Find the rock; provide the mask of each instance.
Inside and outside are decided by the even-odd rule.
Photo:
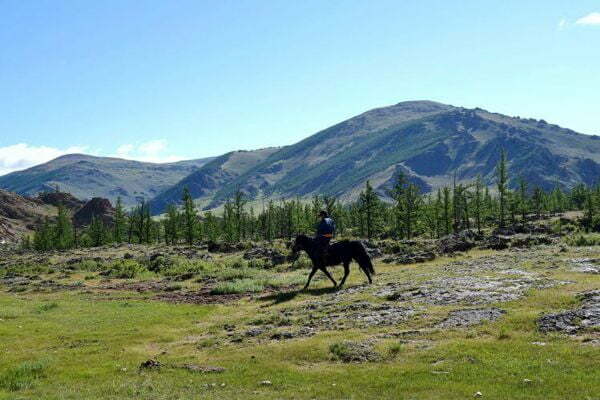
[[[185,369],[193,372],[208,373],[221,373],[225,371],[226,371],[226,369],[222,367],[212,366],[202,366],[194,364],[184,364],[180,366],[177,368]]]
[[[475,393],[474,396],[476,398],[482,397],[483,395],[482,393],[478,391],[478,392]]]
[[[287,257],[277,250],[275,249],[264,247],[255,247],[243,253],[243,258],[247,260],[260,259],[266,260],[273,266],[283,264],[287,261]]]
[[[453,311],[446,319],[436,325],[437,328],[445,328],[464,327],[479,324],[485,321],[493,321],[499,318],[506,313],[504,310],[496,308],[487,308],[485,309],[470,309]]]
[[[376,361],[381,358],[380,354],[373,349],[373,344],[367,341],[363,342],[343,341],[344,342],[332,344],[329,349],[333,359],[347,363],[354,362],[363,362]]]
[[[245,332],[245,336],[255,337],[260,335],[265,332],[265,329],[259,328],[251,328]]]
[[[525,295],[529,288],[546,288],[555,286],[563,282],[533,277],[514,277],[506,278],[479,276],[468,276],[468,270],[466,270],[466,276],[446,278],[439,278],[424,282],[418,286],[395,283],[389,283],[374,294],[392,301],[419,301],[430,304],[455,304],[460,303],[476,305],[510,301],[517,299]]]
[[[385,263],[404,264],[408,264],[421,263],[434,260],[436,257],[435,253],[431,252],[420,252],[416,253],[410,253],[388,257],[382,260]]]
[[[115,214],[115,210],[108,199],[96,197],[89,201],[79,210],[73,215],[73,220],[76,226],[81,227],[90,225],[93,218],[98,218],[103,222],[105,226],[112,225],[114,221]]]
[[[159,361],[153,359],[149,359],[149,360],[142,362],[139,367],[140,370],[149,369],[159,369],[163,366],[162,365]]]
[[[312,302],[303,305],[297,308],[283,310],[287,318],[294,320],[294,319],[304,321],[308,333],[313,334],[307,329],[332,330],[336,330],[354,328],[363,328],[375,326],[386,326],[395,325],[405,321],[416,315],[416,311],[412,308],[395,306],[391,304],[374,303],[363,301],[345,305],[339,304],[337,300],[328,301]]]
[[[573,271],[578,272],[592,274],[600,274],[600,259],[590,258],[581,258],[579,259],[575,259],[571,260],[574,265],[572,269]]]
[[[582,301],[582,308],[551,314],[545,315],[538,319],[538,329],[542,332],[561,332],[569,334],[575,334],[587,329],[596,329],[600,327],[600,290],[586,292],[582,293],[578,296]]]
[[[465,230],[454,234],[448,235],[440,239],[438,243],[438,251],[443,254],[458,252],[463,252],[467,251],[471,249],[476,245],[475,241],[481,237],[474,232],[469,230]]]
[[[497,235],[492,235],[485,238],[480,246],[480,248],[486,249],[501,250],[507,249],[509,246],[511,241],[508,237]]]
[[[259,383],[264,386],[268,386],[272,385],[272,382],[268,380],[264,380]]]

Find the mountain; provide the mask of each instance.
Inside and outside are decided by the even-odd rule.
[[[65,156],[39,166],[0,177],[0,187],[23,194],[31,194],[52,189],[56,185],[82,199],[105,197],[114,203],[117,196],[121,196],[126,206],[134,205],[140,198],[150,199],[153,213],[162,213],[170,203],[179,204],[185,186],[203,209],[218,208],[240,188],[252,199],[301,197],[306,198],[316,194],[335,195],[345,202],[356,199],[367,179],[384,198],[401,171],[426,192],[451,184],[453,180],[468,182],[479,176],[490,186],[495,182],[494,171],[502,149],[506,150],[513,187],[520,176],[545,189],[550,189],[558,185],[569,188],[579,183],[594,184],[600,176],[600,137],[582,134],[539,120],[511,117],[477,108],[469,109],[428,101],[410,101],[371,110],[330,127],[292,145],[251,151],[236,151],[214,158],[167,164],[155,164],[80,155]]]
[[[46,217],[50,217],[56,214],[56,208],[51,205],[46,204],[38,199],[33,199],[21,196],[17,194],[5,191],[0,189],[0,244],[4,242],[15,242],[19,240],[25,232],[30,232],[41,221]]]
[[[14,172],[0,177],[0,188],[24,195],[32,196],[40,192],[55,191],[57,185],[62,192],[68,192],[80,199],[89,199],[95,197],[107,198],[114,204],[120,195],[125,206],[131,206],[137,203],[141,198],[148,199],[153,197],[175,184],[213,159],[210,158],[161,164],[133,161],[116,158],[100,157],[78,154],[72,154],[63,156],[46,163],[21,171]]]
[[[282,148],[216,191],[207,207],[216,207],[232,195],[238,187],[253,197],[286,198],[298,196],[303,197],[319,194],[335,195],[346,201],[356,199],[366,180],[370,180],[378,192],[385,196],[400,171],[404,172],[426,192],[450,184],[455,176],[458,181],[470,181],[480,175],[489,186],[495,182],[494,171],[502,149],[506,150],[514,184],[520,175],[533,184],[549,189],[558,184],[564,187],[571,187],[580,182],[594,184],[600,175],[600,137],[582,134],[539,120],[511,117],[478,109],[468,109],[427,101],[411,101],[369,111],[319,132],[293,145]]]
[[[278,152],[280,148],[267,148],[251,151],[236,151],[228,153],[216,158],[183,179],[175,185],[171,187],[151,200],[151,210],[153,214],[162,213],[169,204],[181,204],[182,193],[185,187],[189,188],[191,196],[202,206],[206,206],[212,201],[214,194],[223,188],[228,186],[247,171],[251,170],[270,156]],[[255,195],[257,191],[252,191],[250,187],[246,187],[250,195]]]

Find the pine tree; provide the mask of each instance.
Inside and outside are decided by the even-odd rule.
[[[167,207],[166,217],[164,221],[165,239],[166,243],[173,245],[177,243],[179,236],[179,227],[181,218],[178,210],[175,205],[171,204]]]
[[[197,214],[196,207],[194,203],[191,195],[189,189],[185,186],[183,193],[182,202],[183,200],[183,216],[184,236],[187,244],[190,245],[194,244],[195,237],[197,218]]]
[[[88,235],[90,238],[92,247],[96,247],[104,245],[106,242],[106,229],[102,220],[102,219],[95,217],[97,216],[93,216],[88,230]]]
[[[519,182],[519,205],[521,216],[522,223],[525,224],[526,222],[526,216],[529,209],[529,205],[527,193],[527,183],[523,177],[520,177]]]
[[[359,199],[360,208],[361,212],[364,217],[364,223],[367,239],[371,240],[380,228],[381,206],[381,201],[371,186],[369,181],[367,180],[365,190],[360,194]]]
[[[115,208],[115,214],[113,232],[113,236],[114,240],[117,244],[121,244],[124,238],[126,227],[126,215],[123,206],[122,202],[121,197],[118,197]]]
[[[499,206],[498,225],[501,229],[505,227],[505,219],[507,207],[507,193],[508,189],[507,168],[507,160],[506,153],[503,149],[501,152],[501,157],[496,169],[497,179],[497,187],[499,195]]]
[[[64,250],[73,247],[73,226],[72,221],[65,207],[61,203],[58,206],[58,214],[56,222],[54,226],[53,233],[53,240],[54,242],[52,247],[60,250]]]
[[[482,215],[483,211],[482,184],[481,177],[477,176],[475,183],[475,190],[473,202],[474,208],[474,213],[475,223],[478,234],[482,234]]]

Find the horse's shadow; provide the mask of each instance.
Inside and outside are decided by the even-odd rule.
[[[327,287],[323,288],[318,288],[312,289],[291,291],[285,292],[279,292],[260,297],[257,299],[264,302],[270,302],[267,304],[263,305],[263,307],[267,307],[276,305],[284,303],[292,300],[300,294],[308,294],[314,296],[319,296],[324,294],[336,292],[339,289],[336,287]]]

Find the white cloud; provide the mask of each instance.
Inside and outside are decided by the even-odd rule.
[[[61,149],[45,146],[34,146],[24,143],[20,143],[13,145],[0,147],[0,175],[4,175],[11,172],[28,168],[35,165],[47,162],[62,155],[76,153],[81,153],[86,151],[86,147],[73,146],[65,149]]]
[[[576,24],[581,25],[600,25],[600,12],[593,12],[581,18],[579,18],[576,22]]]
[[[563,18],[558,22],[557,27],[558,30],[562,30],[565,29],[566,26],[567,28],[568,22],[567,20]]]
[[[140,161],[160,163],[181,161],[186,158],[173,155],[169,155],[163,154],[168,147],[168,142],[164,139],[155,139],[135,145],[133,144],[124,144],[118,147],[116,151],[116,156],[123,158]]]
[[[125,157],[129,154],[134,150],[134,146],[131,144],[126,144],[119,146],[116,151],[117,155],[120,157]]]

